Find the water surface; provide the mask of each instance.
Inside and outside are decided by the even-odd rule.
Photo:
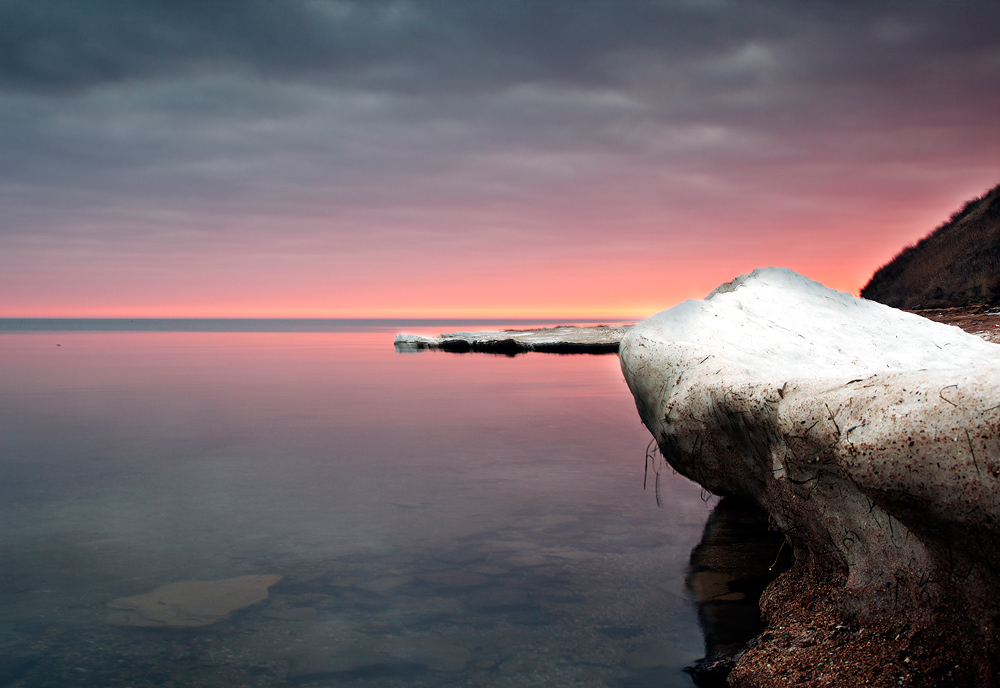
[[[614,356],[395,354],[391,335],[401,330],[434,334],[463,324],[346,324],[323,331],[226,331],[223,326],[130,331],[5,327],[0,339],[0,685],[495,686],[691,686],[681,669],[705,653],[695,610],[684,592],[688,560],[709,514],[698,487],[666,470],[661,473],[661,507],[643,485],[644,455],[648,441]],[[199,630],[110,626],[108,602],[177,581],[222,579],[251,574],[281,574],[267,601]]]

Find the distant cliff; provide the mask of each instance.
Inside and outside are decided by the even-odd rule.
[[[877,270],[859,294],[864,298],[899,308],[912,309],[1000,304],[1000,184],[984,195],[969,202],[946,222],[916,244],[904,249],[888,263]]]

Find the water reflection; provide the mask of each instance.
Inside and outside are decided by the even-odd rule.
[[[0,334],[0,655],[0,685],[191,685],[303,686],[550,685],[690,686],[682,668],[702,654],[698,621],[684,590],[687,561],[708,515],[696,486],[677,476],[664,476],[661,509],[642,487],[642,452],[648,440],[613,357],[396,356],[385,333],[61,333]],[[175,583],[281,575],[264,600],[200,629],[123,627],[111,603]]]
[[[754,504],[725,497],[715,507],[705,526],[701,541],[691,553],[687,585],[693,599],[697,602],[699,619],[705,640],[705,658],[692,668],[692,676],[698,686],[726,686],[725,678],[745,643],[763,631],[764,625],[760,617],[759,600],[764,588],[779,575],[790,568],[792,559],[790,547],[784,546],[784,535],[770,528],[767,514]]]

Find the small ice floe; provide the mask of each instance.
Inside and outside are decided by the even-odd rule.
[[[623,337],[629,329],[629,325],[599,325],[595,326],[562,326],[536,329],[446,333],[434,338],[413,334],[398,334],[394,340],[397,352],[410,352],[433,349],[457,353],[474,352],[514,355],[529,352],[558,353],[615,354]]]

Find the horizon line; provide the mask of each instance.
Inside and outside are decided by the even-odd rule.
[[[502,321],[545,322],[565,320],[593,322],[598,320],[625,321],[635,321],[649,317],[649,315],[589,314],[564,314],[562,315],[519,315],[435,316],[431,315],[411,316],[221,316],[32,316],[0,316],[0,322],[22,321],[27,322],[58,321],[113,321],[120,322],[129,321],[152,322],[165,321],[300,321],[304,322],[349,321],[374,322],[395,321],[399,322],[448,321],[462,322],[473,321],[504,322]]]
[[[593,324],[630,324],[642,319],[604,316],[578,317],[511,317],[445,318],[423,317],[378,318],[273,317],[53,317],[0,317],[0,333],[55,332],[260,332],[331,332],[373,328],[377,329],[410,326],[418,327],[464,325],[486,327],[508,325],[553,325],[582,323]]]

